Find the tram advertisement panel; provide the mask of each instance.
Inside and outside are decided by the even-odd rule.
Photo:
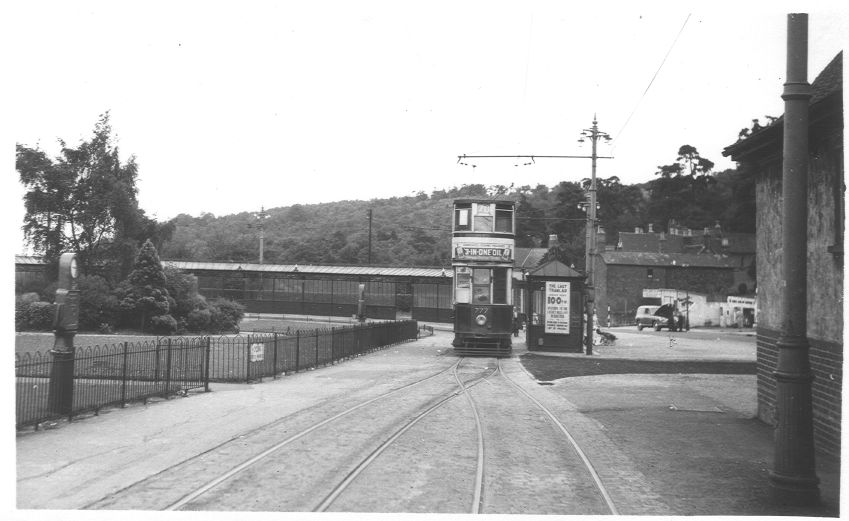
[[[463,238],[463,240],[456,240],[452,241],[453,260],[466,260],[500,262],[513,262],[513,240],[507,240],[500,241],[492,238],[487,238],[483,241],[476,241],[475,238]]]
[[[570,310],[570,300],[571,282],[547,281],[545,295],[545,333],[564,334],[569,334]]]

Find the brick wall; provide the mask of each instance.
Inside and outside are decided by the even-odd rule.
[[[596,288],[598,317],[602,324],[607,324],[607,305],[611,308],[611,325],[633,325],[636,311],[641,302],[644,289],[661,289],[665,288],[687,290],[697,293],[712,294],[727,294],[734,286],[734,274],[732,269],[722,268],[675,268],[652,266],[607,265],[600,261],[604,268],[596,270]],[[652,277],[648,278],[648,269],[652,269]]]
[[[825,453],[839,457],[841,444],[842,364],[843,366],[842,344],[810,339],[809,358],[813,375],[812,392],[814,435],[817,448]],[[780,335],[778,331],[759,327],[757,333],[757,379],[758,419],[775,426],[776,381],[773,372],[777,365],[777,341]]]

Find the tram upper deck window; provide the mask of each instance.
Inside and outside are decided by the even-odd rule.
[[[495,212],[495,232],[500,232],[513,233],[513,208],[511,205],[503,204],[497,204]]]
[[[491,204],[487,203],[477,203],[474,221],[474,231],[485,232],[493,232],[493,209]]]
[[[471,203],[460,203],[455,205],[455,209],[454,230],[471,230]]]

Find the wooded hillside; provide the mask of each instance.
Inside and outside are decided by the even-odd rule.
[[[565,181],[551,188],[544,185],[511,187],[475,184],[403,197],[270,208],[263,222],[265,237],[264,262],[269,263],[335,264],[366,264],[368,257],[369,228],[368,209],[372,209],[372,264],[395,266],[450,266],[450,207],[454,198],[492,196],[511,198],[518,202],[517,227],[517,247],[548,246],[548,234],[558,234],[560,247],[557,257],[579,268],[583,268],[586,215],[578,205],[585,200],[589,180]],[[747,173],[732,169],[711,176],[692,170],[659,167],[658,178],[644,184],[622,185],[616,177],[598,180],[599,220],[606,230],[609,243],[615,244],[618,232],[654,224],[654,230],[665,230],[670,219],[675,219],[681,225],[696,229],[720,223],[724,231],[754,233],[754,181]],[[255,213],[243,213],[217,217],[209,213],[196,217],[182,214],[172,220],[174,234],[161,248],[162,258],[174,260],[257,262],[259,257],[259,221]]]

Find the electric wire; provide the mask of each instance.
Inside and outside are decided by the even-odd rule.
[[[650,89],[670,54],[684,30],[691,16],[689,12],[678,33],[650,81],[634,108],[619,131],[616,135],[616,140],[610,152],[613,155],[621,137],[632,118],[638,109],[642,101]]]

